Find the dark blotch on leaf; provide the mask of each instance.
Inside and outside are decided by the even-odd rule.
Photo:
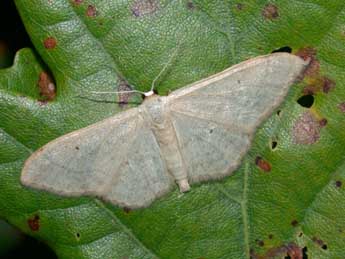
[[[146,15],[151,14],[155,12],[159,9],[159,4],[158,0],[136,0],[133,5],[131,9],[133,15],[137,17],[140,17]]]
[[[132,93],[119,93],[118,96],[118,103],[121,108],[122,108],[128,104],[130,97],[131,99]],[[119,83],[117,91],[122,92],[131,91],[132,89],[130,85],[124,80],[121,80]]]
[[[326,77],[323,77],[323,86],[322,88],[324,93],[328,93],[334,88],[335,88],[336,83],[332,80]]]
[[[320,120],[319,123],[321,127],[322,127],[326,126],[328,122],[326,118],[324,118]]]
[[[279,17],[278,8],[276,5],[271,4],[267,4],[266,6],[265,4],[264,10],[263,8],[262,14],[266,20],[267,19],[272,20],[277,18]]]
[[[256,240],[256,242],[259,246],[263,247],[265,245],[263,240]]]
[[[262,170],[266,172],[270,172],[271,170],[271,165],[268,163],[270,162],[268,162],[259,156],[257,156],[255,160],[255,164]]]
[[[296,121],[293,127],[292,132],[293,142],[296,144],[313,144],[319,140],[320,136],[320,128],[321,128],[319,123],[316,119],[313,114],[308,111],[304,113],[296,120]]]
[[[287,254],[290,258],[295,259],[303,259],[303,251],[297,244],[291,243],[286,246],[287,252]]]
[[[49,37],[45,39],[44,42],[44,47],[47,49],[54,49],[56,47],[57,43],[56,39],[53,37]]]
[[[302,93],[305,95],[315,95],[318,91],[319,93],[319,87],[318,87],[314,85],[308,85],[303,89]]]
[[[335,186],[338,188],[341,188],[342,184],[342,181],[338,180],[335,182]]]
[[[40,227],[40,219],[39,215],[36,215],[32,218],[28,219],[27,223],[28,223],[29,228],[33,231],[38,231]]]
[[[282,47],[272,51],[272,53],[281,52],[291,53],[292,52],[292,48],[288,46],[283,46],[285,47]]]
[[[302,259],[304,258],[302,249],[296,244],[294,243],[289,243],[278,247],[274,247],[267,250],[267,252],[263,255],[256,254],[252,249],[250,253],[252,259],[275,258],[284,258]]]
[[[56,90],[55,85],[52,79],[48,73],[46,72],[41,72],[39,75],[38,85],[39,89],[39,92],[40,96],[44,98],[44,100],[46,100],[50,101],[54,99],[56,95]]]
[[[301,105],[302,107],[309,108],[313,105],[314,101],[314,97],[311,95],[304,95],[300,97],[297,101],[297,103]]]
[[[91,5],[88,5],[88,7],[86,11],[86,15],[89,17],[93,17],[97,15],[97,11],[95,6]]]
[[[294,220],[291,221],[291,225],[294,227],[296,227],[298,225],[298,221],[294,219]]]
[[[273,234],[269,234],[268,237],[269,239],[273,239]]]

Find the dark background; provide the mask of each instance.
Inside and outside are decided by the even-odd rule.
[[[12,65],[16,51],[24,47],[32,47],[32,45],[18,14],[15,6],[12,0],[0,0],[0,68],[8,67]],[[18,259],[37,258],[53,259],[57,258],[52,250],[43,243],[29,236],[25,235],[15,228],[11,226],[3,220],[0,219],[0,259]]]

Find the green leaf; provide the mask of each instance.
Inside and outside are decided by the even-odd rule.
[[[345,131],[345,78],[344,74],[345,36],[345,3],[341,1],[224,1],[189,0],[173,1],[143,0],[122,1],[15,0],[16,4],[27,30],[42,61],[32,50],[24,49],[18,52],[13,67],[0,71],[0,216],[27,233],[43,240],[54,249],[60,258],[247,258],[283,258],[288,254],[297,258],[304,252],[311,258],[342,258],[345,241]],[[112,95],[95,95],[89,91],[110,91],[127,84],[143,91],[149,89],[152,81],[177,49],[178,53],[157,83],[158,93],[163,94],[214,73],[239,62],[287,46],[299,55],[312,60],[303,83],[292,87],[286,101],[257,132],[252,148],[237,172],[221,181],[192,186],[192,192],[182,195],[176,190],[145,209],[132,211],[120,209],[92,198],[65,198],[20,186],[19,177],[23,162],[35,150],[52,139],[110,116],[123,109]],[[42,94],[42,73],[52,75],[58,94]],[[140,99],[133,96],[125,109],[138,104]],[[298,99],[303,95],[309,95],[305,100]]]

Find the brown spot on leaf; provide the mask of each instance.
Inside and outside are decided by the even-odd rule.
[[[289,256],[292,259],[303,259],[303,249],[296,244],[294,243],[288,243],[290,244],[280,246],[278,247],[274,247],[268,250],[264,255],[260,255],[256,253],[255,253],[253,249],[250,250],[250,254],[252,259],[262,259],[277,258],[281,258],[285,256]]]
[[[271,167],[270,163],[259,156],[255,158],[255,164],[262,170],[266,172],[270,172],[271,171]]]
[[[151,14],[155,12],[159,9],[159,2],[156,0],[136,0],[133,5],[131,9],[133,15],[137,17],[141,17],[145,15]]]
[[[342,181],[338,180],[335,182],[335,186],[338,188],[341,188],[342,184]]]
[[[287,249],[287,255],[290,256],[291,259],[303,259],[303,250],[297,245],[293,243],[291,243],[286,247]]]
[[[273,234],[269,234],[268,237],[269,239],[273,239]]]
[[[304,60],[309,60],[309,64],[307,68],[304,71],[304,76],[311,76],[319,73],[320,68],[320,64],[316,57],[317,52],[314,48],[308,47],[304,48],[303,48],[297,51],[296,55],[300,57]]]
[[[336,84],[333,80],[329,78],[324,76],[325,77],[314,77],[311,83],[304,88],[302,92],[306,95],[314,95],[322,90],[322,92],[327,94],[328,93],[334,88]]]
[[[326,118],[324,118],[319,121],[320,127],[322,127],[326,126],[328,122]]]
[[[305,95],[314,95],[321,90],[320,89],[318,86],[314,85],[308,85],[303,89],[302,93]]]
[[[74,3],[78,5],[82,3],[84,1],[82,0],[74,0]]]
[[[40,227],[40,219],[39,215],[36,215],[32,218],[28,219],[27,223],[28,223],[29,228],[33,231],[38,231]]]
[[[89,17],[93,17],[97,15],[97,11],[95,6],[93,5],[88,5],[86,12],[86,15]]]
[[[298,226],[298,221],[295,219],[291,221],[291,225],[294,227]]]
[[[130,97],[131,99],[132,93],[118,93],[118,103],[121,108],[122,108],[128,104]],[[117,91],[122,92],[131,91],[132,89],[130,85],[124,80],[121,80],[119,83]]]
[[[302,114],[296,121],[293,127],[292,132],[293,142],[296,144],[302,144],[304,145],[313,144],[319,140],[320,136],[320,125],[316,118],[315,118],[311,112],[307,111]]]
[[[272,4],[266,4],[262,12],[262,14],[266,20],[267,19],[272,20],[278,18],[279,16],[278,7],[276,5]]]
[[[263,240],[256,240],[256,242],[259,246],[263,247],[265,245]]]
[[[334,88],[335,88],[336,83],[332,80],[326,77],[323,77],[323,84],[322,89],[324,93],[328,93]]]
[[[46,72],[41,72],[39,75],[38,85],[39,89],[39,92],[40,96],[44,98],[44,100],[46,100],[50,101],[54,99],[56,95],[56,92],[55,85],[52,79],[48,73]]]
[[[47,49],[54,49],[56,47],[57,43],[56,39],[53,37],[49,37],[45,39],[44,42],[44,47]]]

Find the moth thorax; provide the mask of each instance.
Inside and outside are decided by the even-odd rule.
[[[145,103],[144,101],[144,106],[148,115],[154,124],[158,126],[159,125],[164,123],[166,119],[165,108],[165,98],[163,97],[150,97]]]

